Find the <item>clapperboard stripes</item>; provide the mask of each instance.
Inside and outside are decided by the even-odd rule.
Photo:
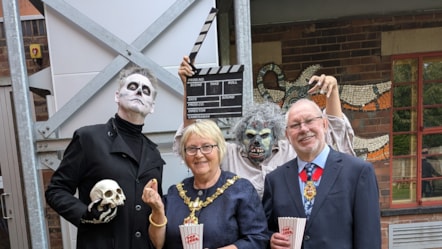
[[[230,73],[235,73],[242,72],[243,70],[243,65],[230,65],[226,66],[216,67],[205,68],[201,68],[199,71],[199,75],[221,74]]]
[[[210,28],[218,12],[218,9],[214,8],[213,7],[210,11],[208,16],[197,39],[195,43],[189,56],[191,62],[193,62]]]
[[[186,88],[187,100],[187,119],[194,119],[218,118],[233,117],[238,117],[242,116],[242,105],[243,77],[244,65],[232,65],[217,67],[203,68],[197,69],[191,64],[195,72],[194,76],[187,78]],[[218,11],[217,9],[212,8],[208,16],[189,56],[191,62],[193,62],[203,42]]]

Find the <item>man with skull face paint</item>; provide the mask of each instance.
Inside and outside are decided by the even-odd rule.
[[[296,153],[290,144],[285,138],[285,117],[277,104],[266,102],[261,104],[255,104],[249,107],[245,112],[242,117],[232,128],[232,133],[234,136],[234,143],[228,143],[227,150],[227,154],[221,166],[223,170],[230,171],[251,181],[261,198],[264,190],[264,181],[266,174],[272,171],[279,166],[296,157]],[[311,94],[318,91],[322,94],[326,94],[326,107],[324,111],[325,117],[327,117],[329,126],[327,130],[326,139],[327,143],[337,150],[343,152],[354,155],[353,146],[353,142],[354,132],[348,119],[342,112],[338,89],[337,80],[333,76],[323,75],[315,75],[311,77],[309,84],[316,84],[307,92]],[[183,83],[184,89],[186,86],[186,79],[194,74],[192,66],[190,65],[189,56],[184,56],[179,68],[178,73]],[[183,124],[178,130],[175,136],[174,150],[179,151],[178,147],[182,132],[182,129],[195,121],[187,119],[186,110],[186,96],[184,96]]]
[[[156,179],[161,187],[162,174],[165,162],[161,157],[156,144],[142,134],[142,130],[146,116],[154,111],[155,101],[157,93],[157,79],[146,69],[134,66],[121,71],[119,77],[119,87],[115,94],[115,101],[118,106],[117,114],[106,123],[82,127],[75,131],[72,139],[65,152],[59,167],[54,173],[45,193],[47,202],[56,212],[78,228],[77,241],[77,248],[129,248],[133,249],[144,248],[153,248],[149,239],[147,231],[148,226],[147,218],[151,210],[141,199],[144,186],[152,179]],[[91,204],[90,192],[94,185],[102,179],[111,179],[116,181],[121,188],[126,198],[123,205],[112,208],[106,205],[102,211],[96,207],[101,203]],[[78,189],[78,199],[74,196]],[[161,188],[158,193],[162,195]]]

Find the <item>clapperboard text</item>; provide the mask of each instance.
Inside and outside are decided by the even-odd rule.
[[[215,67],[198,69],[195,75],[188,78],[186,88],[187,92],[187,119],[193,119],[220,118],[231,117],[238,117],[242,116],[242,102],[243,80],[243,65],[228,65],[230,66]]]

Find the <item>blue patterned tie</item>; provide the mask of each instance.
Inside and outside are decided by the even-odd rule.
[[[304,205],[305,211],[307,218],[307,220],[310,216],[312,208],[314,202],[314,198],[313,198],[310,200],[307,199],[309,198],[304,198]],[[305,167],[305,168],[307,175],[307,181],[305,185],[307,186],[309,181],[312,181],[312,175],[315,165],[316,164],[308,163]],[[313,183],[315,188],[316,188],[316,183]]]

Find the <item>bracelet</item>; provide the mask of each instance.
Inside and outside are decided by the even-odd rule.
[[[155,227],[160,228],[166,226],[166,225],[168,222],[166,215],[165,218],[164,216],[165,220],[164,223],[160,224],[158,224],[154,222],[153,222],[152,218],[152,214],[149,215],[149,220],[150,224],[154,226]]]

